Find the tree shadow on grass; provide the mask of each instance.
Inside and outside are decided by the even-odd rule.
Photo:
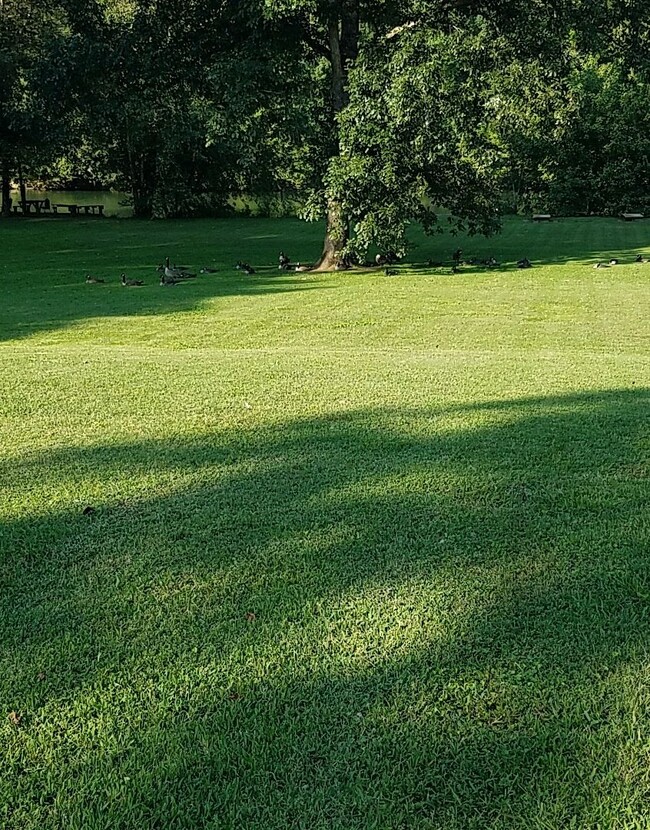
[[[317,275],[278,271],[278,250],[288,247],[295,259],[302,259],[318,238],[321,229],[295,220],[230,219],[163,222],[140,221],[8,223],[2,227],[3,256],[0,267],[4,298],[0,313],[0,340],[16,339],[67,327],[79,321],[106,318],[174,314],[198,309],[213,298],[244,297],[312,290],[325,287],[323,279]],[[172,287],[159,285],[160,275],[156,268],[167,256],[198,273],[202,267],[216,268],[218,273],[200,274],[195,280]],[[122,271],[130,278],[145,281],[144,287],[123,287],[119,281]],[[241,259],[254,265],[256,274],[248,275],[234,268]],[[102,285],[86,285],[84,281],[87,273],[107,281]]]
[[[278,294],[327,288],[318,277],[311,275],[269,273],[249,276],[242,273],[206,275],[171,286],[159,285],[160,276],[149,269],[143,286],[123,287],[117,277],[105,285],[86,285],[82,276],[73,285],[63,281],[59,284],[26,286],[11,295],[0,316],[0,341],[24,338],[42,332],[61,330],[80,321],[121,317],[144,317],[181,313],[194,310],[216,298]]]
[[[181,827],[500,827],[641,826],[649,787],[647,769],[648,690],[641,685],[650,643],[648,477],[650,390],[507,401],[450,409],[360,411],[255,430],[234,429],[195,439],[52,451],[8,465],[1,473],[9,492],[58,481],[76,493],[68,509],[7,522],[3,536],[4,588],[1,618],[4,707],[26,713],[23,728],[3,727],[11,745],[4,774],[11,797],[7,826],[103,826],[117,827],[168,826],[174,816]],[[103,494],[92,515],[81,515],[86,493],[100,480]],[[34,758],[47,756],[50,771],[44,783]]]

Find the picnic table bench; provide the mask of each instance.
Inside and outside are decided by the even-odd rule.
[[[644,215],[640,213],[622,213],[621,218],[625,221],[632,221],[638,219],[643,219]]]
[[[33,206],[35,214],[41,214],[42,212],[50,210],[50,201],[47,197],[46,199],[33,199],[21,201],[14,205],[13,210],[16,215],[20,209],[24,215],[29,214]]]
[[[533,214],[532,219],[532,221],[551,221],[552,217],[551,214],[543,214],[539,213],[537,214]]]
[[[57,203],[52,205],[52,209],[54,213],[58,213],[59,209],[68,211],[70,215],[80,215],[82,211],[86,215],[99,215],[103,217],[104,205],[100,204],[86,205],[71,204],[65,203]]]

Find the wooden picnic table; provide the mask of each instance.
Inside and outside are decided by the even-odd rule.
[[[54,213],[58,213],[60,209],[63,210],[67,210],[70,215],[80,215],[83,210],[84,215],[96,215],[103,216],[104,205],[100,204],[86,205],[82,205],[67,203],[57,203],[52,205],[52,209]]]
[[[621,216],[624,221],[631,221],[644,218],[644,215],[640,213],[622,213]]]
[[[13,207],[14,213],[18,213],[19,208],[24,215],[31,213],[32,207],[37,215],[50,210],[50,202],[49,197],[45,199],[33,199],[21,201]]]

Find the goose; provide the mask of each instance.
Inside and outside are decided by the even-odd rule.
[[[165,275],[170,278],[174,279],[177,281],[195,279],[197,275],[193,273],[187,272],[181,272],[171,269],[165,269]]]
[[[593,268],[597,269],[602,268],[608,267],[603,263],[601,262],[598,262],[593,265]]]
[[[160,283],[161,286],[172,286],[176,285],[180,282],[173,277],[166,276],[165,273],[161,274]]]
[[[177,265],[170,266],[169,261],[169,257],[166,257],[164,266],[162,266],[163,273],[166,277],[178,280],[195,278],[196,274],[190,272],[186,267],[176,266]],[[161,270],[160,265],[158,270]]]
[[[279,270],[288,270],[290,263],[290,258],[282,251],[280,251],[278,259],[279,264],[278,266]]]
[[[296,273],[297,272],[305,272],[310,270],[311,266],[298,262],[295,268]],[[348,266],[342,263],[345,269]]]
[[[532,264],[529,259],[525,257],[517,261],[517,267],[521,269],[531,268]]]
[[[143,286],[145,281],[139,280],[127,279],[125,273],[121,273],[121,281],[122,285],[127,286]]]
[[[158,266],[157,271],[162,272],[163,276],[169,280],[178,281],[196,278],[196,274],[185,272],[177,271],[171,268],[167,265],[161,265]]]
[[[250,275],[255,274],[255,270],[247,263],[242,261],[238,261],[236,265],[236,270],[243,270],[246,274]]]
[[[399,273],[398,272],[395,268],[386,268],[383,273],[387,276],[395,276]]]
[[[89,274],[87,274],[85,280],[86,284],[102,284],[106,281],[103,279],[92,276]]]
[[[217,269],[211,268],[209,267],[205,267],[200,269],[200,273],[203,274],[213,274],[218,273]]]
[[[177,279],[189,279],[196,278],[197,274],[189,271],[187,267],[176,266],[174,263],[170,270]]]
[[[612,266],[619,264],[619,259],[617,258],[611,258],[609,261],[609,265]]]

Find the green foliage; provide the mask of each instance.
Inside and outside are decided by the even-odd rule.
[[[266,212],[281,212],[287,204],[299,204],[305,219],[329,218],[332,265],[348,250],[363,255],[370,246],[404,252],[408,224],[417,221],[431,233],[444,227],[488,234],[498,228],[500,212],[547,209],[555,213],[616,213],[624,209],[645,210],[650,203],[648,172],[649,55],[646,20],[637,3],[606,3],[594,9],[579,2],[386,0],[378,3],[320,0],[250,0],[246,2],[115,0],[58,0],[46,8],[7,0],[0,16],[0,160],[16,169],[19,158],[31,178],[109,183],[131,192],[136,216],[184,217],[223,213],[234,197],[254,196]],[[18,26],[26,33],[24,50],[12,36]]]
[[[545,73],[541,67],[512,66],[505,82],[499,81],[500,93],[495,90],[494,135],[509,163],[509,168],[503,179],[505,192],[512,195],[508,202],[516,209],[548,209],[561,214],[590,213],[616,214],[624,210],[644,210],[649,203],[650,185],[647,170],[650,142],[648,137],[650,90],[647,76],[625,66],[622,62],[604,63],[593,56],[586,56],[573,52],[563,75]]]
[[[0,7],[0,161],[14,175],[20,165],[26,173],[45,156],[61,150],[68,137],[65,131],[65,117],[71,106],[69,83],[72,62],[69,56],[74,47],[70,40],[64,10],[56,4],[47,5],[5,0]]]
[[[498,192],[495,186],[500,158],[489,139],[485,114],[485,90],[479,65],[492,41],[485,21],[477,20],[473,26],[451,33],[415,28],[404,32],[388,45],[374,38],[364,45],[358,64],[350,74],[350,103],[341,117],[341,155],[333,161],[328,182],[354,224],[355,236],[351,244],[364,252],[371,243],[384,250],[403,251],[408,221],[419,221],[429,232],[438,228],[438,217],[431,204],[447,213],[446,225],[457,230],[490,233],[497,227]]]

